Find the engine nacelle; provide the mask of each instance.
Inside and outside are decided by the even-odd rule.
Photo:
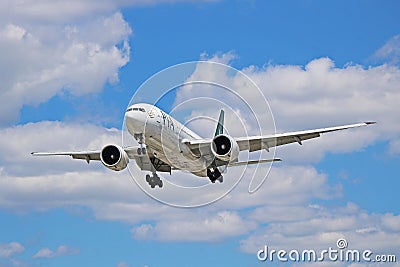
[[[116,145],[106,145],[102,150],[100,154],[100,158],[103,165],[112,170],[116,171],[120,171],[126,168],[129,162],[129,158],[127,154],[120,146]]]
[[[216,157],[221,160],[228,162],[233,162],[237,161],[239,152],[239,147],[235,140],[231,137],[227,135],[222,134],[215,137],[214,138],[211,145],[211,150],[215,157]]]

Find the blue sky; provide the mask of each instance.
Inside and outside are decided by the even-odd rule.
[[[375,252],[399,254],[400,224],[398,167],[400,151],[400,126],[397,114],[400,97],[400,54],[399,19],[400,4],[395,1],[204,1],[57,1],[27,1],[22,7],[9,0],[0,4],[0,81],[0,134],[1,138],[0,167],[0,266],[62,266],[81,265],[112,266],[255,266],[267,264],[258,262],[255,252],[265,244],[284,249],[317,249],[332,246],[338,237],[345,237],[353,248],[361,248],[368,243]],[[28,153],[39,150],[74,150],[97,149],[110,142],[120,143],[123,113],[136,89],[153,74],[175,64],[199,59],[218,61],[242,70],[257,83],[269,99],[279,131],[300,130],[371,120],[379,121],[377,125],[327,136],[307,142],[301,147],[294,144],[276,151],[283,161],[272,168],[271,175],[260,191],[253,195],[247,194],[247,184],[240,185],[226,198],[209,206],[193,209],[172,208],[152,200],[132,182],[127,171],[115,173],[96,163],[75,162],[68,158],[46,159],[31,158]],[[196,96],[197,92],[179,92],[170,99],[170,103]]]

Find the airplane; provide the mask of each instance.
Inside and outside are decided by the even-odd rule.
[[[139,146],[122,147],[114,144],[105,145],[101,150],[73,152],[31,152],[35,156],[43,156],[66,155],[70,156],[74,159],[83,159],[88,163],[92,160],[101,161],[104,166],[115,171],[121,171],[127,167],[130,159],[134,159],[139,168],[143,171],[150,171],[152,175],[147,174],[145,179],[151,188],[163,187],[163,182],[156,172],[170,172],[174,170],[186,170],[199,177],[208,177],[212,183],[223,182],[223,174],[228,167],[263,163],[267,162],[280,161],[278,158],[242,161],[238,160],[239,152],[247,150],[250,152],[264,150],[269,152],[270,148],[296,142],[301,145],[304,140],[315,138],[325,133],[374,124],[376,122],[365,122],[347,125],[325,128],[259,136],[233,137],[224,133],[224,110],[221,110],[213,138],[203,138],[154,105],[143,103],[139,103],[129,106],[125,113],[125,123],[129,133],[138,142]]]

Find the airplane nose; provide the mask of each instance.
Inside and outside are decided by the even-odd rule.
[[[146,113],[144,112],[139,112],[129,111],[125,113],[125,123],[128,129],[131,134],[135,134],[144,133],[145,126],[147,118]]]

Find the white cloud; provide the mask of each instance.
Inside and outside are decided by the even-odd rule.
[[[1,58],[0,67],[0,99],[7,99],[0,107],[0,125],[8,125],[18,120],[20,109],[25,105],[37,105],[47,101],[56,95],[69,94],[76,96],[100,92],[105,84],[118,82],[118,70],[130,61],[130,45],[127,40],[132,32],[131,28],[118,10],[124,7],[162,3],[186,2],[174,0],[120,0],[116,1],[104,0],[76,0],[60,1],[38,0],[18,1],[6,0],[0,2],[0,54]]]
[[[1,170],[0,177],[0,206],[14,211],[44,210],[75,205],[90,207],[97,219],[122,221],[132,225],[132,236],[137,239],[150,239],[168,241],[220,241],[226,238],[244,235],[241,245],[242,251],[253,253],[266,243],[279,246],[293,244],[294,248],[311,247],[316,248],[334,244],[338,237],[346,237],[351,245],[362,247],[366,243],[372,244],[373,249],[385,251],[394,246],[398,247],[398,215],[370,213],[351,203],[333,208],[320,204],[320,200],[340,199],[342,193],[341,184],[330,185],[328,175],[320,172],[308,164],[323,157],[326,152],[351,152],[365,147],[377,141],[389,141],[396,145],[399,129],[395,112],[399,98],[400,71],[397,67],[384,65],[370,68],[354,65],[337,68],[331,59],[324,58],[311,61],[305,66],[267,66],[263,68],[249,67],[243,71],[257,82],[270,100],[280,130],[294,130],[367,120],[378,120],[378,125],[336,134],[327,135],[314,141],[304,142],[303,147],[294,145],[281,152],[286,161],[282,167],[273,167],[270,177],[257,193],[251,195],[247,194],[248,176],[227,196],[215,204],[199,209],[189,210],[177,209],[162,205],[146,196],[130,179],[127,172],[117,173],[104,169],[100,164],[88,165],[81,161],[74,161],[67,158],[31,158],[29,152],[36,150],[56,150],[97,149],[109,142],[119,143],[120,132],[97,126],[52,122],[45,122],[5,128],[0,131],[0,143],[3,149],[0,153]],[[6,28],[3,35],[10,40],[21,40],[25,38],[33,45],[40,39],[23,27],[16,25]],[[80,40],[85,37],[81,27],[70,26],[64,35],[73,40]],[[257,129],[239,104],[236,109],[251,134]],[[239,79],[235,80],[219,75],[233,86],[240,85],[238,92],[246,95],[246,83]],[[120,29],[123,22],[118,14],[113,17],[105,17],[113,27]],[[257,113],[263,111],[256,97],[247,93],[247,98]],[[43,257],[57,254],[57,250],[43,249],[34,256]],[[179,92],[181,99],[193,97],[193,90]],[[124,36],[124,30],[114,36],[110,44]],[[234,118],[227,117],[227,121],[235,131]],[[233,59],[231,55],[221,56],[223,62]],[[230,168],[227,173],[234,174],[236,169]],[[106,40],[99,39],[99,43],[108,44]],[[87,22],[86,27],[91,28],[91,24]],[[217,77],[219,73],[209,73]],[[191,195],[186,198],[201,197]]]
[[[116,129],[110,129],[90,124],[67,123],[46,121],[36,123],[31,123],[0,129],[0,144],[2,148],[0,155],[0,163],[4,166],[3,173],[20,176],[51,173],[62,173],[70,171],[89,170],[94,170],[98,165],[93,161],[89,166],[83,161],[77,161],[67,157],[34,157],[29,153],[40,151],[63,151],[98,150],[108,143],[121,144],[121,132]],[[57,163],[57,168],[50,167]]]
[[[400,230],[400,216],[396,216],[388,213],[389,214],[385,214],[381,219],[384,229],[390,232],[399,232]]]
[[[43,23],[63,23],[75,20],[80,20],[100,14],[105,14],[114,12],[125,7],[152,5],[166,3],[189,2],[214,2],[217,0],[210,0],[206,1],[202,0],[70,0],[62,1],[40,0],[27,0],[22,2],[10,0],[5,0],[1,2],[0,17],[4,20],[8,20],[11,18],[16,18],[25,21],[35,21]]]
[[[397,139],[390,142],[389,150],[389,153],[392,155],[399,155],[400,153],[400,139]]]
[[[9,19],[12,17],[31,21],[48,22],[64,22],[79,19],[86,15],[87,16],[92,16],[99,13],[111,12],[116,10],[117,6],[113,1],[95,1],[91,0],[85,1],[70,0],[66,1],[56,1],[42,0],[36,1],[32,0],[21,2],[9,0],[2,1],[2,10],[1,14],[4,19]]]
[[[340,68],[336,67],[331,59],[322,58],[309,62],[304,69],[300,66],[269,66],[262,69],[250,68],[245,72],[260,85],[270,101],[271,106],[274,113],[276,124],[279,131],[316,128],[358,122],[372,120],[379,124],[364,128],[332,134],[327,134],[316,141],[305,142],[303,147],[288,146],[281,149],[285,159],[297,162],[308,162],[321,159],[326,152],[348,152],[358,150],[377,141],[391,141],[398,140],[400,131],[394,111],[400,98],[400,71],[397,67],[385,65],[374,67],[364,68],[358,65],[351,65]]]
[[[99,162],[92,162],[88,165],[84,160],[74,160],[67,156],[53,157],[34,157],[29,154],[33,151],[97,150],[110,143],[121,144],[121,132],[115,129],[108,129],[94,125],[54,122],[40,122],[7,128],[0,130],[2,151],[0,155],[0,203],[0,207],[16,211],[43,210],[71,205],[82,205],[91,207],[96,211],[96,206],[100,207],[109,204],[108,198],[118,201],[123,200],[127,202],[137,201],[145,196],[131,180],[127,171],[115,172],[107,169]]]
[[[43,248],[38,251],[33,257],[34,258],[51,258],[67,256],[74,255],[79,253],[79,251],[78,249],[69,247],[65,245],[61,245],[54,251],[48,248]]]
[[[17,120],[19,112],[23,105],[36,105],[46,101],[58,94],[70,94],[76,96],[100,92],[105,84],[118,82],[118,70],[130,60],[130,46],[127,39],[132,32],[130,27],[121,14],[113,8],[106,12],[113,4],[107,1],[100,2],[68,1],[37,1],[33,4],[21,4],[17,1],[3,1],[0,5],[0,13],[5,13],[0,20],[0,53],[2,60],[0,64],[0,78],[2,82],[0,89],[0,99],[8,99],[0,106],[0,124],[8,124]],[[57,11],[67,15],[70,11],[76,11],[81,18],[63,19],[63,16],[58,16]],[[51,23],[43,23],[52,16],[61,20],[56,20]],[[85,10],[86,3],[93,12],[89,15]],[[36,12],[44,14],[31,15]],[[108,7],[103,10],[103,5]],[[104,34],[105,30],[109,34]]]
[[[386,220],[393,220],[392,223],[396,222],[399,216],[394,216],[390,214],[370,214],[349,202],[347,206],[334,208],[334,209],[320,206],[318,211],[310,218],[303,219],[301,214],[287,222],[277,221],[267,219],[262,221],[268,225],[257,232],[242,240],[241,249],[248,253],[254,253],[266,245],[273,249],[322,249],[330,247],[336,247],[336,241],[340,238],[345,238],[352,249],[369,249],[377,253],[399,253],[395,250],[400,244],[400,236],[398,232],[388,229]]]
[[[277,150],[284,159],[292,163],[307,163],[320,161],[327,152],[344,153],[359,150],[378,141],[390,141],[390,151],[396,152],[400,129],[396,112],[400,97],[400,70],[397,66],[383,65],[366,68],[360,65],[353,64],[338,68],[330,58],[319,58],[311,61],[304,66],[284,65],[267,65],[261,68],[252,66],[242,69],[260,88],[262,92],[267,98],[272,109],[278,132],[283,132],[328,127],[366,121],[378,121],[377,125],[331,134],[327,134],[316,140],[304,142],[304,146],[300,148],[296,145],[285,146]],[[217,82],[226,85],[239,95],[241,99],[223,89],[202,85],[202,91],[192,85],[181,88],[177,93],[175,104],[179,104],[194,97],[206,97],[224,102],[233,109],[227,112],[235,115],[232,121],[226,121],[226,126],[234,136],[243,134],[243,128],[247,129],[249,134],[258,134],[258,126],[251,113],[254,111],[262,121],[260,125],[264,133],[273,130],[273,124],[264,118],[269,115],[268,107],[262,101],[259,92],[242,76],[237,73],[233,75],[223,68],[201,64],[187,81],[196,81],[201,80]],[[190,105],[193,110],[198,110],[190,116],[212,116],[209,110],[204,111],[204,101],[191,101]],[[229,62],[233,56],[229,53],[212,57],[215,61]],[[246,109],[243,101],[247,102],[253,111]],[[217,108],[214,109],[212,113],[217,115]],[[234,123],[239,119],[244,123]],[[208,127],[202,127],[203,131]]]
[[[268,66],[261,69],[250,67],[245,71],[262,89],[270,101],[275,116],[278,129],[297,129],[301,127],[312,127],[317,125],[326,124],[326,118],[329,118],[330,123],[343,123],[356,121],[377,120],[381,125],[379,131],[383,134],[393,134],[397,127],[394,130],[395,125],[389,124],[394,121],[394,116],[388,116],[394,107],[394,103],[399,99],[400,70],[396,67],[384,65],[375,67],[365,68],[359,65],[351,65],[340,68],[336,67],[331,59],[321,58],[310,61],[305,67],[299,66]]]
[[[123,262],[119,262],[117,265],[117,267],[128,267],[129,265],[127,263]]]
[[[392,64],[398,64],[400,61],[400,35],[395,35],[386,42],[381,48],[377,50],[373,56],[375,59],[387,61]]]
[[[102,220],[120,221],[133,225],[131,232],[133,238],[140,240],[156,240],[168,242],[182,241],[193,242],[217,242],[231,237],[244,236],[241,246],[242,251],[252,253],[267,241],[270,245],[283,246],[290,243],[296,248],[309,245],[312,249],[334,244],[338,236],[344,236],[354,247],[361,246],[367,242],[378,251],[387,251],[392,246],[398,245],[398,216],[393,214],[371,214],[351,203],[344,207],[338,206],[334,208],[315,204],[322,200],[339,199],[342,193],[340,184],[330,185],[328,174],[321,173],[311,166],[286,165],[273,167],[270,177],[257,193],[249,195],[247,189],[249,179],[248,174],[231,193],[218,202],[200,209],[180,209],[167,206],[154,201],[140,190],[131,180],[127,172],[117,173],[106,169],[100,165],[93,169],[84,162],[63,158],[35,159],[27,157],[18,163],[18,155],[7,159],[6,155],[23,154],[17,142],[24,144],[30,149],[44,147],[47,143],[50,149],[58,149],[65,145],[69,149],[75,149],[80,146],[91,148],[101,147],[103,141],[118,142],[119,131],[105,129],[97,126],[52,122],[44,122],[3,129],[1,133],[5,148],[0,154],[2,169],[0,176],[0,207],[16,212],[45,211],[49,209],[77,206],[89,207],[97,219]],[[70,249],[61,247],[55,250],[43,248],[35,254],[35,258],[48,257],[72,253]],[[20,163],[22,168],[30,159],[39,166],[34,173],[19,173],[14,170]],[[65,162],[80,164],[79,171],[72,171],[74,167],[65,167]],[[45,129],[53,129],[52,136],[47,136]],[[100,133],[99,137],[92,140],[92,144],[88,145],[96,133]],[[133,174],[143,176],[142,171]],[[235,174],[233,167],[229,172]],[[57,171],[48,173],[48,169]],[[57,142],[56,137],[64,142]],[[43,138],[39,138],[42,132]]]
[[[155,238],[155,230],[153,226],[149,224],[143,224],[139,226],[132,229],[131,232],[133,237],[138,240],[150,240]]]
[[[17,242],[13,242],[5,244],[0,244],[0,258],[9,258],[17,254],[24,252],[25,250],[24,246]]]
[[[191,2],[201,2],[194,0],[119,0],[115,1],[107,0],[74,0],[60,1],[38,0],[18,1],[6,0],[0,2],[0,55],[2,59],[0,63],[0,78],[2,82],[0,89],[0,99],[8,99],[0,108],[0,125],[8,125],[18,120],[19,111],[25,105],[36,105],[47,101],[52,97],[58,94],[71,94],[77,96],[101,91],[105,84],[118,82],[118,70],[130,60],[130,46],[128,38],[132,30],[119,11],[121,8],[140,5],[152,5],[160,3]]]
[[[389,251],[398,245],[399,236],[390,234],[396,229],[398,217],[392,214],[371,214],[350,203],[345,207],[337,206],[332,210],[326,206],[313,204],[321,199],[340,198],[342,189],[340,184],[328,186],[326,174],[319,173],[312,167],[292,164],[308,164],[320,160],[327,152],[347,153],[362,149],[378,141],[390,142],[390,151],[396,153],[400,130],[396,111],[400,96],[400,71],[398,67],[386,65],[365,68],[359,65],[347,65],[341,68],[336,66],[330,58],[323,58],[310,61],[306,66],[269,65],[262,68],[251,66],[242,70],[257,83],[268,98],[272,107],[279,131],[296,130],[330,126],[371,120],[379,121],[377,125],[326,135],[319,139],[307,142],[301,147],[295,144],[277,150],[279,156],[284,159],[284,167],[273,167],[270,177],[256,194],[249,196],[245,187],[247,177],[225,198],[209,207],[210,210],[222,210],[228,207],[237,209],[260,206],[248,213],[238,213],[242,218],[257,223],[257,230],[242,242],[241,250],[253,254],[267,242],[283,246],[293,244],[294,248],[308,246],[312,248],[334,245],[338,237],[344,236],[356,247],[364,248],[366,244],[378,251]],[[253,94],[245,82],[236,76],[228,76],[226,71],[217,67],[205,68],[201,65],[187,81],[203,80],[208,81],[218,79],[222,84],[227,84],[247,100],[257,113],[262,114],[266,109],[259,104],[259,97]],[[216,92],[208,88],[196,91],[193,85],[184,87],[178,91],[175,104],[179,104],[194,97],[210,97],[225,101],[234,107],[239,107],[241,118],[250,123],[246,125],[251,133],[256,129],[247,118],[237,100],[226,96],[224,91]],[[195,110],[190,116],[212,116],[218,111],[208,109],[204,111],[205,103],[191,101],[191,108]],[[156,224],[146,225],[146,237],[162,239]],[[213,60],[219,62],[230,62],[233,57],[229,54],[214,56]],[[243,126],[237,123],[227,124],[228,129],[235,133]],[[210,122],[205,122],[198,128],[205,130],[210,128]]]
[[[323,58],[310,61],[306,66],[269,65],[262,68],[251,66],[242,70],[257,82],[270,101],[279,130],[295,130],[368,120],[378,120],[378,125],[338,134],[327,135],[317,140],[304,143],[303,147],[293,145],[279,152],[287,163],[280,167],[273,167],[270,177],[256,194],[247,194],[248,176],[227,196],[215,204],[200,209],[186,210],[168,207],[150,199],[131,181],[127,172],[117,173],[107,170],[99,163],[88,164],[68,158],[32,158],[29,152],[41,150],[63,150],[98,149],[107,143],[120,143],[120,131],[87,124],[82,125],[57,122],[41,122],[0,129],[0,207],[16,212],[44,211],[78,205],[92,208],[95,217],[100,220],[117,220],[133,225],[131,233],[134,238],[142,240],[217,242],[231,237],[244,236],[240,247],[243,252],[254,253],[265,244],[286,248],[290,243],[292,248],[316,248],[334,245],[338,237],[345,237],[352,247],[361,248],[367,244],[378,251],[389,252],[391,248],[399,247],[399,216],[394,214],[373,214],[351,203],[333,208],[317,203],[321,200],[340,199],[342,192],[340,184],[330,185],[327,175],[306,164],[319,160],[328,152],[349,152],[362,149],[376,141],[390,141],[390,151],[397,156],[400,130],[396,111],[400,98],[400,72],[397,67],[385,65],[367,68],[357,65],[337,67],[331,59]],[[0,125],[15,121],[22,106],[39,104],[58,94],[66,93],[78,96],[99,92],[105,83],[118,82],[118,70],[130,60],[130,47],[127,40],[132,31],[118,9],[123,6],[176,1],[25,1],[25,6],[16,1],[3,1],[0,7],[0,77],[2,81],[0,97],[7,100],[0,109]],[[204,70],[191,78],[219,77],[244,94],[257,113],[265,112],[257,97],[246,92],[248,84],[244,81]],[[33,258],[52,258],[80,253],[77,249],[62,245],[55,249],[41,248]],[[398,38],[396,36],[377,52],[378,56],[398,59]],[[26,250],[19,242],[0,245],[0,257],[9,258]],[[243,124],[251,134],[258,129],[241,105],[235,105],[233,111],[243,120]],[[227,115],[226,123],[233,133],[241,135],[242,129],[235,124],[237,117]],[[216,61],[229,64],[235,57],[233,52],[211,57]],[[193,97],[193,90],[179,93],[177,100]],[[219,111],[209,109],[207,115],[215,117]],[[230,176],[236,171],[230,168]],[[123,261],[118,266],[127,266]],[[184,196],[190,198],[201,196]]]
[[[188,211],[187,216],[159,222],[154,226],[147,224],[143,224],[132,229],[132,234],[135,239],[154,239],[164,241],[200,241],[213,242],[220,241],[226,238],[244,234],[256,227],[256,224],[252,221],[244,220],[240,215],[235,212],[229,211],[222,211],[215,213],[207,214],[203,215],[197,212],[193,213]]]
[[[209,212],[202,213],[197,210],[189,210],[177,209],[162,205],[146,196],[131,180],[127,172],[115,172],[105,169],[100,163],[87,165],[84,161],[75,160],[65,157],[34,158],[28,153],[33,150],[72,150],[101,148],[105,143],[119,143],[120,131],[105,129],[99,126],[54,122],[40,122],[3,129],[0,133],[3,149],[0,154],[2,169],[0,177],[0,207],[17,211],[35,210],[44,211],[53,208],[80,205],[92,208],[96,217],[105,220],[118,220],[133,224],[139,224],[144,221],[155,221],[154,229],[157,233],[154,238],[173,240],[173,236],[162,235],[157,232],[171,232],[164,230],[171,225],[180,225],[182,229],[190,229],[193,224],[214,234],[206,236],[201,229],[185,237],[192,240],[205,240],[209,237],[215,240],[245,232],[254,227],[254,223],[245,221],[240,214],[232,210],[265,204],[272,205],[291,205],[295,203],[305,203],[312,198],[330,198],[338,193],[328,188],[326,175],[317,173],[313,168],[295,167],[275,168],[267,182],[268,186],[262,187],[258,194],[249,196],[246,189],[248,181],[243,181],[233,192],[221,201],[211,206]],[[133,175],[145,176],[143,172],[138,172]],[[236,172],[232,169],[228,171],[233,175]],[[177,233],[176,238],[184,238]],[[189,195],[188,200],[195,196]],[[186,217],[187,221],[180,220]]]
[[[233,60],[237,58],[237,56],[235,52],[234,51],[230,51],[225,53],[220,52],[215,54],[211,56],[210,55],[206,53],[202,53],[200,56],[200,60],[207,61],[215,62],[224,64],[229,65]],[[211,71],[206,74],[212,74],[212,72]]]

